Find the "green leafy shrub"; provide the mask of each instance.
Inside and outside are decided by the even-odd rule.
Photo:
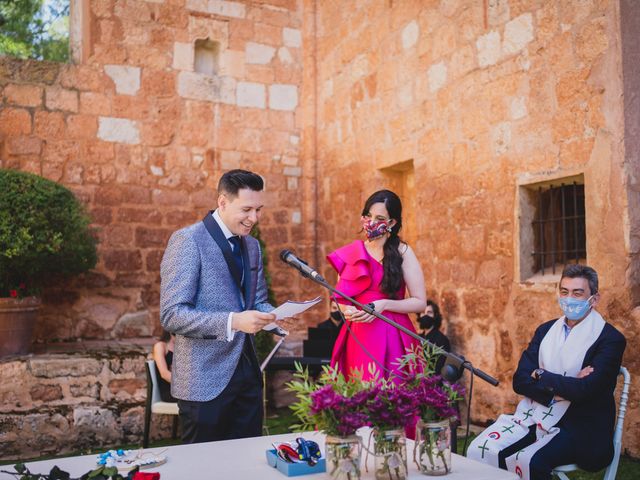
[[[94,267],[97,261],[96,240],[89,226],[90,219],[82,205],[68,189],[59,184],[33,174],[0,168],[0,297],[15,297],[37,294],[42,286],[49,282],[84,272]]]

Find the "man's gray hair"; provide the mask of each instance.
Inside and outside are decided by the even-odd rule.
[[[580,264],[568,264],[563,270],[560,281],[561,284],[563,278],[582,278],[587,279],[592,296],[598,292],[598,274],[594,269],[588,266]]]

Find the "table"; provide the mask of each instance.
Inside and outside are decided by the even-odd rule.
[[[266,463],[265,451],[270,448],[272,442],[293,441],[299,434],[285,434],[216,442],[155,448],[148,450],[157,453],[164,451],[167,458],[167,463],[149,470],[159,472],[162,480],[207,479],[260,480],[284,480],[288,478]],[[420,474],[412,460],[413,441],[407,439],[407,452],[409,459],[409,479],[443,478],[445,480],[513,480],[518,478],[515,474],[486,465],[456,454],[452,455],[452,473],[442,477],[427,477]],[[96,455],[81,456],[26,463],[32,473],[48,473],[55,464],[70,473],[72,477],[78,477],[96,466],[95,461]],[[304,433],[305,438],[316,441],[324,452],[324,435],[318,432]],[[369,472],[362,471],[362,479],[374,479],[373,456],[368,457]],[[327,473],[294,478],[310,478],[316,480],[330,478]],[[367,444],[369,429],[360,429],[359,434]],[[7,474],[0,473],[0,480],[15,478]],[[0,466],[0,470],[13,470],[12,466]]]

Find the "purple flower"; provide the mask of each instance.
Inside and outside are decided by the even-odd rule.
[[[404,389],[410,392],[416,406],[417,411],[423,420],[428,421],[440,420],[452,417],[457,417],[458,413],[455,407],[455,402],[463,397],[464,393],[464,388],[457,384],[451,384],[444,382],[440,376],[427,376],[419,374],[407,379],[403,385]],[[397,401],[399,411],[401,403]]]
[[[383,430],[403,428],[412,422],[417,412],[417,400],[415,395],[407,386],[402,384],[398,385],[391,384],[386,386],[376,385],[372,390],[373,394],[366,406],[371,425],[379,429]]]
[[[312,402],[311,407],[311,413],[316,414],[325,410],[333,408],[340,403],[341,397],[333,389],[332,385],[325,385],[325,386],[311,394],[311,398]]]
[[[357,429],[368,424],[368,417],[363,411],[363,406],[371,396],[371,392],[367,390],[360,391],[349,397],[337,393],[333,384],[327,384],[310,394],[311,401],[310,412],[313,415],[319,416],[318,422],[325,426],[325,430],[338,433],[340,435],[346,436],[354,434]]]
[[[348,411],[344,412],[341,412],[340,419],[337,426],[337,429],[340,434],[344,436],[348,436],[354,434],[357,429],[363,426],[368,425],[368,421],[367,416],[364,412],[354,411]]]

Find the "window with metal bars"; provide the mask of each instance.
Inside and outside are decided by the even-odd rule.
[[[585,192],[584,185],[575,182],[541,186],[530,192],[535,194],[532,202],[536,210],[535,216],[532,222],[533,244],[533,271],[543,274],[548,273],[556,274],[567,263],[584,263],[586,259],[585,198]]]

